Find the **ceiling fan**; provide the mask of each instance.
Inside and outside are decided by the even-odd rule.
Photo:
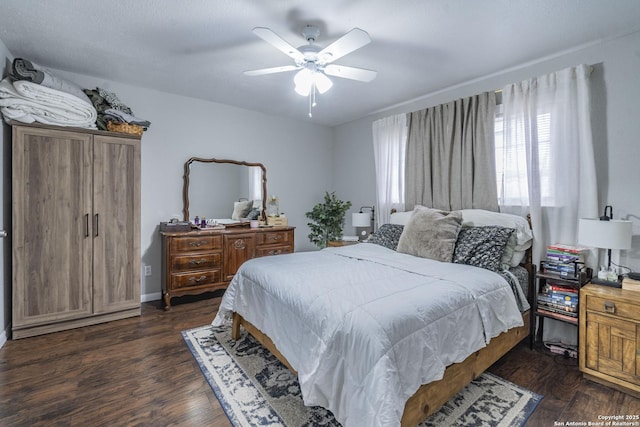
[[[315,99],[316,91],[321,94],[330,89],[333,83],[326,75],[360,81],[371,82],[377,75],[377,71],[333,64],[334,61],[362,47],[371,42],[368,33],[358,28],[353,29],[325,48],[318,46],[315,42],[320,33],[319,27],[308,25],[303,28],[302,34],[309,44],[296,48],[287,42],[270,29],[263,27],[255,27],[252,32],[294,60],[294,65],[290,65],[246,71],[245,75],[254,76],[299,70],[294,77],[295,89],[298,94],[309,97],[309,117],[312,117],[311,108],[316,105]]]

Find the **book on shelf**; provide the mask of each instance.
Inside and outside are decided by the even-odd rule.
[[[585,260],[585,254],[590,249],[580,246],[557,243],[547,246],[546,260],[542,262],[542,266],[543,272],[551,274],[556,274],[564,278],[568,278],[573,279],[579,277],[583,265]]]
[[[577,299],[578,291],[576,288],[555,285],[550,283],[546,283],[544,287],[541,290],[541,292],[546,294],[553,295],[557,295],[564,296],[566,295],[571,296],[575,296]]]
[[[569,254],[579,255],[583,255],[591,249],[589,247],[574,245],[564,244],[560,243],[556,243],[551,245],[548,245],[547,249],[550,250],[561,252]]]
[[[538,310],[537,310],[540,314],[544,314],[554,318],[560,319],[569,322],[573,323],[577,323],[577,315],[575,316],[570,316],[569,313],[565,314],[554,312],[546,309],[538,308]]]
[[[538,303],[538,308],[545,309],[551,311],[569,315],[577,317],[578,309],[577,305],[566,305],[558,303],[552,303],[539,300]]]
[[[538,301],[543,301],[549,303],[559,304],[571,306],[577,306],[579,300],[577,294],[575,296],[563,295],[553,295],[541,293],[538,296]]]

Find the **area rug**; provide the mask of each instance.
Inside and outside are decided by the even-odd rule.
[[[251,336],[244,332],[238,341],[231,340],[229,328],[215,328],[209,325],[181,332],[183,337],[233,426],[307,427],[318,426],[337,427],[341,426],[329,411],[320,407],[308,407],[303,404],[297,377]],[[421,423],[420,427],[433,426],[522,426],[543,397],[492,374],[485,372],[454,397],[437,412]]]

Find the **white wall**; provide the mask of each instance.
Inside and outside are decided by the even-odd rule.
[[[112,91],[140,117],[153,123],[142,138],[141,164],[141,264],[152,266],[152,276],[142,278],[141,292],[144,300],[159,299],[161,290],[161,242],[157,227],[161,221],[168,221],[173,214],[182,216],[183,164],[192,156],[232,159],[263,163],[267,170],[268,193],[279,196],[281,211],[287,214],[291,225],[296,226],[295,245],[296,252],[315,249],[306,236],[309,232],[304,214],[313,207],[332,186],[331,166],[332,162],[332,133],[330,128],[267,115],[223,105],[98,79],[92,77],[53,70],[56,74],[87,88],[102,87]]]
[[[375,176],[371,124],[377,119],[395,114],[410,112],[482,92],[496,90],[507,84],[555,71],[582,63],[593,65],[592,82],[592,126],[597,166],[599,206],[613,205],[615,219],[623,218],[634,221],[632,250],[621,252],[619,263],[640,272],[640,199],[637,188],[640,183],[640,168],[636,163],[640,156],[640,32],[611,40],[604,40],[490,76],[440,91],[335,128],[333,162],[336,189],[347,198],[369,204],[375,201]]]
[[[0,230],[6,230],[10,238],[0,239],[0,285],[2,289],[0,292],[0,348],[5,343],[9,335],[11,318],[11,246],[10,242],[11,220],[11,135],[9,126],[3,123],[0,130],[0,150],[2,154],[2,161],[0,161],[0,191],[2,191],[2,204],[0,208]],[[7,64],[10,64],[13,58],[2,41],[0,39],[0,76],[4,77],[8,71]]]

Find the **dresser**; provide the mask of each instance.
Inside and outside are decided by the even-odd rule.
[[[13,124],[12,130],[12,335],[14,339],[63,330],[133,316],[140,315],[140,137],[108,132],[38,125]]]
[[[580,334],[579,351],[580,368],[585,378],[631,394],[640,398],[640,292],[591,284],[581,288],[579,305],[580,311],[579,330]]]
[[[171,298],[186,295],[191,295],[225,289],[243,263],[252,258],[292,253],[294,249],[294,227],[251,228],[245,227],[229,227],[222,230],[161,231],[162,241],[162,288],[165,311],[170,309]]]

